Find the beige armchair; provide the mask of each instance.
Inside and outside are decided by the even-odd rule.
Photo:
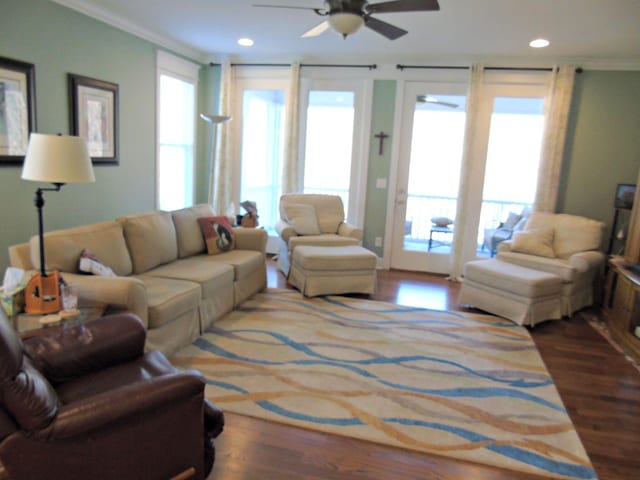
[[[605,263],[605,256],[600,250],[605,225],[601,222],[575,215],[536,212],[531,214],[523,231],[514,233],[513,238],[499,243],[497,247],[497,260],[552,274],[562,279],[561,305],[562,315],[569,316],[576,311],[593,304],[595,283],[599,280]]]
[[[278,257],[278,267],[287,277],[289,273],[291,255],[296,247],[301,245],[314,246],[337,246],[360,245],[362,241],[363,231],[359,228],[345,222],[344,208],[341,197],[334,195],[308,194],[286,194],[281,196],[279,206],[280,218],[276,225],[276,229],[280,237],[280,247]]]

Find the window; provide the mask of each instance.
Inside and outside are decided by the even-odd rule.
[[[157,207],[163,210],[174,210],[192,205],[194,200],[194,168],[195,114],[197,78],[197,66],[163,52],[158,52],[157,77],[157,100],[158,104],[157,133],[158,142],[157,157]]]

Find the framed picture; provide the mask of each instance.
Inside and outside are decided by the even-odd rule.
[[[0,57],[0,164],[9,165],[22,165],[27,150],[30,133],[36,130],[35,97],[35,68],[33,64],[7,58]]]
[[[632,209],[636,190],[636,184],[618,184],[616,191],[615,201],[614,206],[618,209]]]
[[[118,84],[107,82],[73,74],[68,74],[70,97],[70,105],[72,133],[85,139],[87,143],[90,155],[94,164],[118,164]]]

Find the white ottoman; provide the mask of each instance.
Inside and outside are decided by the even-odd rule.
[[[466,262],[464,269],[464,279],[461,291],[460,303],[472,306],[511,320],[520,325],[533,325],[545,320],[562,318],[562,306],[561,302],[562,282],[561,278],[552,274],[527,268],[495,259]]]
[[[336,294],[356,293],[371,294],[375,292],[377,257],[374,253],[360,246],[332,246],[328,247],[316,246],[299,246],[294,249],[288,279],[289,283],[296,287],[306,296],[314,296]]]

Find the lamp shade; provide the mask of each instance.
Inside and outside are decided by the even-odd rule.
[[[334,30],[346,37],[346,36],[354,33],[361,28],[364,23],[364,19],[358,14],[345,12],[338,12],[330,15],[328,22]]]
[[[84,139],[76,136],[69,136],[31,133],[22,172],[21,179],[53,183],[90,183],[96,181],[87,145]]]

